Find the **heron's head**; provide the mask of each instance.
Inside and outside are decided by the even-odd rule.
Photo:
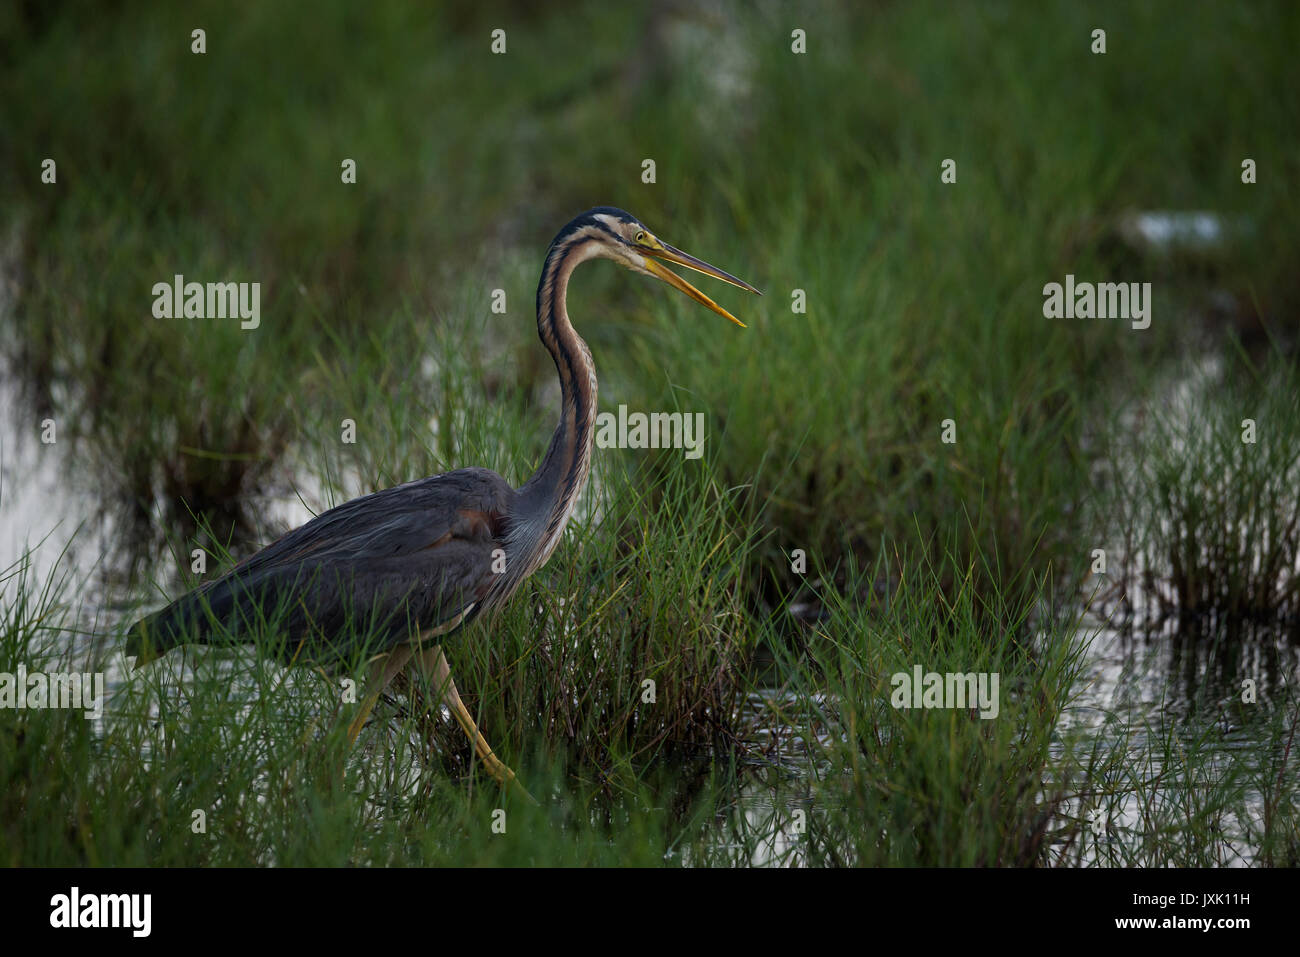
[[[662,262],[674,263],[761,295],[755,287],[662,241],[630,213],[613,207],[597,207],[576,218],[557,237],[554,245],[582,243],[586,256],[608,258],[633,271],[649,275],[667,283],[718,314],[743,327],[743,323],[690,283],[664,266]]]

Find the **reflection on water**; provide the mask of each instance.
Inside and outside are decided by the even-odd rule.
[[[7,569],[28,555],[31,563],[31,581],[46,582],[57,572],[72,575],[78,593],[95,580],[95,573],[114,538],[113,529],[95,496],[89,490],[76,487],[85,477],[68,441],[58,441],[58,422],[53,422],[53,443],[41,442],[42,418],[27,410],[14,380],[0,371],[0,406],[6,411],[0,418],[0,569]]]
[[[1057,844],[1058,864],[1123,864],[1144,844],[1159,840],[1160,821],[1187,823],[1193,811],[1212,820],[1218,839],[1214,864],[1241,867],[1255,863],[1252,837],[1261,831],[1264,809],[1263,789],[1273,757],[1266,749],[1268,719],[1289,699],[1287,687],[1300,672],[1300,651],[1277,636],[1258,635],[1253,641],[1217,644],[1170,634],[1144,640],[1093,621],[1094,635],[1076,691],[1077,696],[1062,716],[1052,754],[1081,768],[1093,767],[1092,777],[1075,781],[1074,794],[1061,805],[1059,822],[1079,822],[1082,835]],[[1227,794],[1231,806],[1211,807],[1196,799],[1197,792]],[[1224,668],[1225,650],[1234,665]]]

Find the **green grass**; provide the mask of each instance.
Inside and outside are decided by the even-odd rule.
[[[4,75],[10,90],[41,87],[41,100],[16,95],[2,176],[22,233],[21,358],[43,389],[57,392],[66,430],[100,460],[109,499],[183,530],[193,509],[256,540],[237,503],[267,482],[287,444],[316,448],[370,402],[405,404],[412,357],[430,351],[430,328],[451,316],[474,315],[524,399],[553,374],[531,331],[532,291],[545,242],[574,211],[602,201],[624,205],[669,238],[758,282],[767,299],[730,301],[753,326],[742,335],[619,275],[582,276],[571,312],[592,342],[608,396],[660,408],[670,385],[706,404],[731,440],[719,467],[726,485],[747,484],[770,461],[749,513],[805,547],[870,559],[871,542],[937,526],[957,507],[987,505],[970,532],[1006,568],[1057,558],[1069,535],[1065,506],[1087,489],[1078,441],[1088,388],[1105,369],[1146,362],[1148,348],[1172,335],[1180,291],[1171,294],[1151,336],[1121,335],[1102,323],[1044,322],[1039,288],[1064,274],[1153,279],[1186,291],[1206,273],[1270,311],[1293,293],[1278,264],[1294,259],[1295,155],[1285,144],[1294,115],[1266,86],[1290,62],[1270,19],[1295,13],[1201,9],[1167,30],[1157,8],[1110,11],[1112,54],[1086,53],[1089,14],[1064,5],[1033,19],[965,10],[940,19],[906,5],[871,14],[809,6],[814,53],[795,58],[783,22],[754,16],[720,30],[696,21],[701,48],[633,82],[652,55],[638,39],[642,13],[588,11],[590,35],[506,8],[451,30],[452,16],[381,4],[367,14],[368,43],[357,43],[352,13],[327,7],[314,22],[312,42],[286,59],[280,39],[300,29],[296,15],[271,4],[211,33],[207,55],[188,52],[190,23],[225,17],[134,8],[95,31],[73,30],[68,20],[16,24],[11,43],[24,53]],[[1195,272],[1115,256],[1106,218],[1131,207],[1211,208],[1252,218],[1248,241]],[[264,329],[151,320],[146,289],[174,273],[262,282]],[[709,57],[737,45],[752,52],[748,91],[703,112]],[[509,55],[493,58],[477,40],[498,19],[520,20]],[[1250,189],[1237,181],[1238,154],[1252,151],[1271,173]],[[58,188],[39,184],[33,147],[64,160]],[[957,155],[958,186],[939,184],[938,160]],[[338,182],[341,157],[360,161],[356,187]],[[511,312],[488,314],[489,289],[506,289]],[[937,443],[942,419],[957,420],[957,446]],[[659,182],[640,183],[642,157],[657,158]],[[808,293],[807,315],[789,312],[794,288]],[[409,429],[381,435],[390,449],[413,441]],[[225,454],[217,467],[181,449]],[[1197,102],[1196,123],[1169,109]],[[500,402],[487,381],[473,398]],[[1192,59],[1197,69],[1170,70],[1173,59]]]
[[[102,727],[60,710],[6,711],[0,750],[7,864],[390,865],[394,864],[705,865],[769,864],[860,865],[1224,864],[1243,852],[1259,863],[1295,863],[1294,697],[1277,688],[1262,707],[1232,709],[1259,753],[1236,752],[1213,719],[1138,728],[1117,718],[1097,734],[1055,732],[1079,682],[1086,633],[1067,615],[984,608],[971,569],[898,553],[869,576],[885,584],[877,598],[862,603],[827,592],[827,614],[818,626],[786,640],[738,615],[703,627],[689,616],[707,607],[712,583],[696,581],[668,608],[651,588],[591,589],[575,601],[568,575],[544,575],[483,642],[478,625],[447,647],[467,704],[541,806],[504,793],[474,766],[464,739],[451,719],[427,715],[420,688],[398,685],[350,752],[343,734],[355,706],[345,702],[339,676],[281,667],[256,656],[195,649],[173,654],[116,687]],[[30,605],[3,608],[3,659],[49,670],[98,670],[123,664],[111,643],[77,658],[66,641],[67,608],[57,590],[25,587]],[[973,711],[892,708],[892,674],[925,671],[994,672],[1000,677],[999,714],[986,721]],[[755,638],[779,648],[780,682],[756,686],[725,663]],[[647,674],[656,679],[656,702],[645,704],[639,682]],[[952,576],[964,583],[950,604],[941,581]],[[598,577],[585,550],[576,574]]]
[[[16,432],[49,414],[119,529],[105,604],[82,625],[71,595],[12,572],[3,592],[3,670],[20,661],[85,665],[75,631],[98,633],[88,665],[111,669],[129,614],[193,583],[180,569],[195,546],[217,555],[209,577],[282,532],[259,505],[300,494],[312,509],[451,467],[486,465],[518,485],[538,465],[555,419],[554,369],[536,340],[532,298],[545,244],[576,211],[607,202],[630,210],[668,240],[758,285],[765,298],[708,288],[750,326],[740,331],[663,288],[600,263],[578,271],[568,306],[601,371],[601,407],[704,412],[706,456],[599,449],[593,484],[561,550],[502,613],[447,648],[462,696],[543,806],[509,803],[507,837],[489,829],[500,797],[477,770],[455,724],[422,718],[420,689],[399,685],[350,757],[337,678],[210,650],[189,651],[123,680],[104,726],[56,711],[0,712],[7,863],[749,863],[964,864],[1223,863],[1223,832],[1237,832],[1261,864],[1295,859],[1295,691],[1290,645],[1269,644],[1269,703],[1238,720],[1262,760],[1224,763],[1212,716],[1260,645],[1221,627],[1223,618],[1294,619],[1294,369],[1300,117],[1287,89],[1299,24],[1292,5],[813,5],[704,14],[581,3],[542,17],[520,3],[426,11],[384,1],[364,11],[327,3],[306,24],[292,7],[263,3],[232,19],[221,5],[30,8],[1,12],[0,244],[15,280],[3,348],[26,397],[7,423]],[[1126,543],[1109,576],[1157,603],[1167,621],[1208,617],[1192,644],[1230,655],[1166,677],[1177,701],[1206,699],[1177,720],[1125,714],[1073,737],[1059,730],[1085,677],[1092,549]],[[918,663],[935,672],[999,672],[1004,693],[999,719],[888,707],[889,676]],[[1064,276],[1155,284],[1153,326],[1043,318],[1041,286]],[[150,288],[173,276],[262,283],[262,325],[152,318]],[[1192,256],[1144,252],[1122,239],[1121,218],[1133,209],[1213,210],[1233,226],[1232,241]],[[1176,375],[1186,354],[1224,356],[1217,399],[1165,414],[1142,382]],[[1132,800],[1124,842],[1098,847],[1077,811]],[[1232,444],[1234,423],[1256,410],[1262,436],[1253,454]],[[1123,413],[1154,404],[1155,424],[1139,431]],[[509,54],[487,52],[494,27],[508,29]],[[1108,30],[1107,55],[1087,52],[1095,26]],[[188,52],[193,27],[208,29],[208,53]],[[809,53],[790,53],[792,28],[808,30]],[[39,182],[45,156],[58,160],[58,185]],[[344,157],[358,161],[357,185],[339,182]],[[1258,161],[1258,184],[1240,183],[1244,157]],[[194,809],[208,812],[208,835],[189,831]],[[938,178],[947,157],[958,161],[957,185]],[[645,157],[657,161],[657,183],[640,181]],[[1258,339],[1278,354],[1264,375]]]
[[[826,595],[828,616],[803,642],[801,658],[782,662],[794,699],[811,712],[800,717],[822,730],[821,760],[809,773],[817,783],[817,804],[829,810],[809,834],[808,858],[814,863],[878,866],[1026,866],[1046,862],[1048,826],[1061,798],[1043,789],[1058,763],[1049,753],[1054,731],[1076,677],[1084,641],[1071,620],[1038,607],[1029,622],[1030,608],[990,607],[977,588],[977,569],[951,557],[952,536],[940,551],[948,557],[933,564],[926,551],[893,553],[870,572],[869,579],[881,584],[872,598],[858,602],[833,592]],[[981,710],[972,700],[957,708],[897,708],[895,676],[911,676],[918,665],[924,672],[998,675],[995,711]]]

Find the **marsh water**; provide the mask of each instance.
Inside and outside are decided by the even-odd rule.
[[[1099,604],[1079,619],[1086,648],[1074,697],[1058,724],[1055,757],[1074,755],[1084,740],[1096,751],[1121,751],[1132,774],[1167,785],[1138,790],[1121,781],[1075,779],[1056,817],[1086,822],[1083,842],[1074,837],[1048,852],[1054,864],[1108,864],[1122,859],[1118,846],[1143,839],[1144,827],[1162,809],[1151,806],[1230,765],[1247,777],[1265,774],[1263,751],[1243,703],[1243,675],[1257,682],[1258,703],[1265,708],[1300,671],[1300,650],[1286,640],[1265,635],[1228,645],[1188,639],[1172,626],[1153,636],[1119,628]],[[77,628],[68,636],[70,659],[106,661],[105,720],[111,720],[114,696],[127,678],[127,660],[115,650],[123,620],[162,601],[129,585],[128,567],[147,556],[121,554],[119,521],[98,495],[93,475],[60,442],[40,442],[40,421],[5,415],[0,421],[0,567],[12,568],[26,555],[28,582],[63,581]],[[773,717],[794,709],[776,688],[759,688],[748,695],[739,723],[751,729],[761,757],[736,791],[718,840],[743,832],[733,845],[755,864],[798,865],[804,861],[794,811],[805,804],[809,766],[817,761],[818,730],[791,726]],[[263,497],[252,504],[267,535],[294,527],[328,504],[318,481],[308,478],[301,484]],[[1228,867],[1254,864],[1243,834],[1259,825],[1264,799],[1258,792],[1246,800],[1244,812],[1223,817],[1219,860]],[[1179,754],[1178,740],[1200,741],[1198,766],[1164,766],[1168,756]],[[9,378],[0,384],[5,409],[21,410],[23,402]],[[12,578],[0,585],[0,599],[16,586]],[[1045,792],[1061,782],[1044,782]]]

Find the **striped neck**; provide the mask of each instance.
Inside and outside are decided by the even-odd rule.
[[[550,249],[543,268],[537,292],[537,317],[539,337],[555,362],[562,394],[560,417],[544,459],[535,474],[519,489],[516,534],[511,535],[512,543],[523,546],[516,554],[533,556],[530,567],[520,570],[525,576],[544,564],[558,543],[575,504],[585,486],[590,470],[596,418],[597,380],[590,350],[569,322],[566,305],[567,284],[576,265],[599,254],[600,244],[586,229],[558,236]]]

